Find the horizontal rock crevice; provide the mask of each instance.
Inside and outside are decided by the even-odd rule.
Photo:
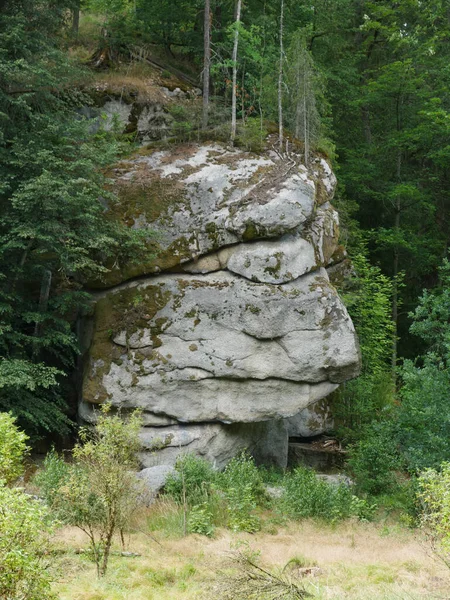
[[[284,160],[270,151],[260,156],[215,145],[189,144],[166,151],[158,151],[121,162],[115,182],[121,200],[111,211],[130,226],[156,231],[154,259],[131,265],[118,265],[104,283],[93,282],[95,303],[89,349],[86,355],[80,417],[90,423],[95,405],[107,401],[120,410],[143,409],[146,440],[159,435],[192,440],[178,447],[188,447],[218,463],[245,445],[276,463],[276,443],[279,449],[279,465],[287,458],[288,419],[296,416],[334,391],[340,383],[358,375],[360,363],[358,341],[349,316],[327,274],[326,266],[338,264],[346,255],[338,245],[339,221],[331,202],[336,181],[327,162],[318,156],[307,170],[296,155]],[[171,443],[158,449],[159,460],[173,460],[177,450]],[[145,466],[153,461],[143,456]]]

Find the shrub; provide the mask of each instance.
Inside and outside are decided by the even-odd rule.
[[[365,436],[354,446],[350,450],[349,466],[353,473],[359,490],[364,493],[375,495],[392,491],[396,483],[395,470],[401,466],[401,460],[395,445],[395,438],[389,423],[374,423],[366,432]]]
[[[188,453],[179,457],[176,462],[175,467],[176,473],[170,475],[167,479],[165,486],[165,492],[177,502],[182,503],[186,502],[190,506],[201,505],[207,498],[211,491],[211,486],[217,476],[211,465],[205,460],[193,454]]]
[[[58,496],[61,488],[68,479],[70,474],[70,467],[57,453],[53,448],[46,456],[43,465],[43,469],[37,472],[33,482],[39,487],[41,495],[49,506],[55,508],[57,504]]]
[[[428,469],[422,472],[418,480],[419,491],[418,492],[418,498],[422,506],[421,524],[427,533],[433,549],[444,561],[449,568],[450,566],[450,462],[442,463],[440,471],[433,469]]]
[[[127,421],[122,420],[121,415],[108,416],[109,406],[104,406],[93,431],[85,429],[80,432],[81,442],[73,449],[73,463],[66,468],[60,459],[50,456],[41,479],[46,496],[57,516],[65,522],[77,527],[87,534],[96,564],[98,576],[102,576],[106,573],[113,537],[118,530],[122,531],[128,524],[134,511],[142,500],[143,493],[132,470],[137,466],[136,454],[140,446],[138,435],[141,424],[140,412],[134,412]],[[56,490],[51,490],[52,480],[58,485]]]
[[[213,515],[207,502],[203,502],[202,504],[193,506],[189,513],[187,524],[187,530],[191,533],[197,533],[211,537],[214,533]]]
[[[366,500],[357,498],[352,492],[350,488],[344,485],[332,485],[317,478],[314,472],[310,469],[299,467],[292,472],[286,475],[284,482],[284,493],[280,502],[280,510],[291,518],[317,518],[332,521],[336,521],[354,516],[367,520],[373,516],[375,506],[369,504]]]
[[[265,499],[265,491],[261,475],[252,457],[245,451],[230,461],[223,472],[218,476],[218,485],[223,492],[227,502],[228,522],[228,526],[235,531],[241,531],[254,532],[260,529],[260,522],[258,518],[252,514],[258,503]]]
[[[268,131],[265,127],[261,127],[261,122],[259,118],[249,118],[246,122],[244,126],[239,127],[238,134],[236,141],[239,145],[252,152],[261,152],[265,149],[266,143],[266,139],[268,135]]]
[[[16,419],[9,413],[0,413],[0,480],[4,480],[8,484],[13,482],[23,473],[23,459],[25,454],[28,450],[26,443],[28,436],[18,428],[15,424]]]
[[[45,507],[17,488],[11,489],[0,484],[0,598],[7,600],[49,600],[55,598],[50,589],[50,577],[44,563],[43,559],[48,541],[49,528],[48,524],[48,515]]]

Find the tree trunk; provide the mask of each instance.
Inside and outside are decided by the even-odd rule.
[[[78,36],[79,29],[80,13],[80,3],[79,0],[76,4],[75,8],[73,10],[72,27],[72,31],[75,36]]]
[[[395,385],[396,382],[397,353],[398,335],[398,284],[399,262],[399,250],[397,245],[394,248],[393,273],[393,288],[392,311],[393,330],[392,353],[391,366],[392,364],[392,376]],[[401,199],[397,196],[395,207],[395,211],[394,230],[397,238],[400,228]],[[397,156],[397,181],[400,182],[401,176],[402,154],[400,149]]]
[[[204,29],[204,57],[203,80],[203,105],[202,124],[202,128],[206,129],[208,125],[209,99],[210,85],[210,75],[211,53],[211,21],[210,0],[205,0]]]
[[[239,30],[239,25],[240,21],[242,0],[237,0],[236,18],[235,22],[236,26],[234,37],[234,41],[232,58],[233,64],[232,87],[232,114],[231,135],[230,140],[233,145],[236,135],[236,115],[237,111],[236,104],[237,71],[237,58],[238,52]]]
[[[279,130],[279,149],[281,153],[283,149],[283,108],[282,104],[283,96],[283,92],[282,88],[283,84],[283,66],[284,54],[283,43],[284,9],[284,0],[281,0],[280,19],[280,55],[279,60],[278,83],[278,108]]]
[[[42,277],[39,301],[39,313],[45,313],[47,310],[50,291],[52,279],[52,272],[49,270],[45,270]],[[41,324],[36,321],[34,331],[34,336],[37,337],[39,336],[41,329]]]
[[[309,135],[308,128],[307,105],[307,80],[306,82],[307,76],[305,72],[303,83],[304,83],[303,96],[303,104],[304,102],[303,111],[303,115],[304,141],[305,166],[308,166],[309,160]]]

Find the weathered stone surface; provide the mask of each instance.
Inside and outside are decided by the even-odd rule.
[[[325,399],[309,405],[300,412],[287,420],[288,433],[290,438],[308,438],[324,434],[328,431],[332,430],[334,423],[328,399]]]
[[[90,282],[97,287],[108,287],[138,276],[171,268],[230,245],[268,238],[279,238],[288,233],[303,237],[315,245],[316,263],[308,266],[307,270],[326,265],[326,256],[330,251],[323,249],[323,243],[329,244],[329,232],[319,235],[322,224],[314,228],[314,219],[333,221],[333,231],[336,238],[337,214],[326,201],[322,209],[317,202],[318,194],[332,194],[335,182],[323,182],[320,177],[327,164],[323,159],[316,161],[313,173],[294,160],[284,163],[275,153],[267,153],[260,156],[214,144],[209,146],[185,145],[170,151],[158,151],[123,161],[115,171],[115,185],[121,201],[112,210],[131,227],[150,230],[158,233],[152,244],[156,258],[136,264],[117,265],[104,281]],[[289,254],[292,263],[292,250]]]
[[[151,503],[157,495],[164,487],[169,476],[176,472],[173,465],[162,464],[146,468],[137,473],[137,478],[142,481],[148,494],[147,503]]]
[[[176,426],[158,429],[148,428],[143,429],[140,437],[143,445],[143,450],[140,455],[141,463],[146,467],[151,467],[157,465],[174,465],[178,456],[189,452],[197,454],[212,463],[215,468],[221,469],[237,454],[244,449],[248,449],[259,463],[270,464],[283,468],[287,467],[288,442],[285,421],[267,421],[269,422],[227,424],[206,423],[201,425],[189,424],[180,424]]]
[[[353,325],[335,290],[329,283],[325,269],[280,286],[264,285],[224,272],[202,276],[158,276],[107,294],[96,303],[96,328],[91,349],[91,359],[84,390],[84,400],[95,403],[107,398],[115,406],[128,408],[138,406],[150,412],[189,422],[214,421],[231,422],[248,422],[292,416],[308,405],[332,392],[340,382],[357,374],[359,367],[358,347]],[[102,355],[114,358],[106,365]]]
[[[315,158],[309,171],[293,155],[284,161],[270,151],[259,156],[215,144],[203,146],[193,144],[139,155],[118,165],[113,175],[121,200],[111,211],[131,227],[156,231],[154,258],[131,265],[120,265],[101,286],[116,286],[97,293],[91,340],[85,369],[80,416],[86,423],[95,420],[92,407],[104,401],[125,410],[141,407],[144,419],[142,464],[173,464],[179,452],[194,451],[221,467],[241,449],[248,447],[259,460],[286,466],[288,436],[311,427],[314,409],[307,409],[359,372],[359,348],[353,325],[324,267],[337,263],[339,226],[337,214],[330,202],[337,181],[325,160]]]
[[[227,266],[229,270],[250,280],[265,283],[279,284],[295,280],[312,270],[317,268],[317,264],[314,246],[298,234],[288,234],[277,240],[256,242],[252,244],[241,244],[231,256],[228,261]]]

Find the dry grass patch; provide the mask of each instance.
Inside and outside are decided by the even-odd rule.
[[[273,536],[263,531],[256,534],[235,534],[227,530],[219,530],[213,540],[196,534],[181,538],[179,515],[173,506],[166,504],[162,506],[157,505],[141,517],[141,528],[146,527],[147,517],[154,524],[155,516],[163,520],[172,513],[167,531],[158,530],[149,533],[156,539],[151,539],[146,532],[130,534],[127,539],[128,550],[142,555],[131,558],[114,555],[111,560],[110,571],[105,579],[100,581],[96,579],[94,566],[85,555],[76,555],[74,550],[87,545],[81,533],[68,527],[56,536],[57,547],[66,549],[68,554],[55,556],[58,578],[55,588],[62,600],[175,600],[182,599],[220,600],[218,583],[226,576],[233,577],[237,571],[229,563],[230,553],[238,540],[245,542],[253,549],[260,551],[261,564],[273,569],[281,568],[293,559],[300,557],[305,566],[319,565],[320,570],[314,569],[304,577],[305,588],[318,600],[427,600],[448,598],[450,579],[448,571],[428,555],[413,531],[399,527],[386,528],[373,523],[346,522],[336,526],[324,525],[311,522],[291,523]]]

